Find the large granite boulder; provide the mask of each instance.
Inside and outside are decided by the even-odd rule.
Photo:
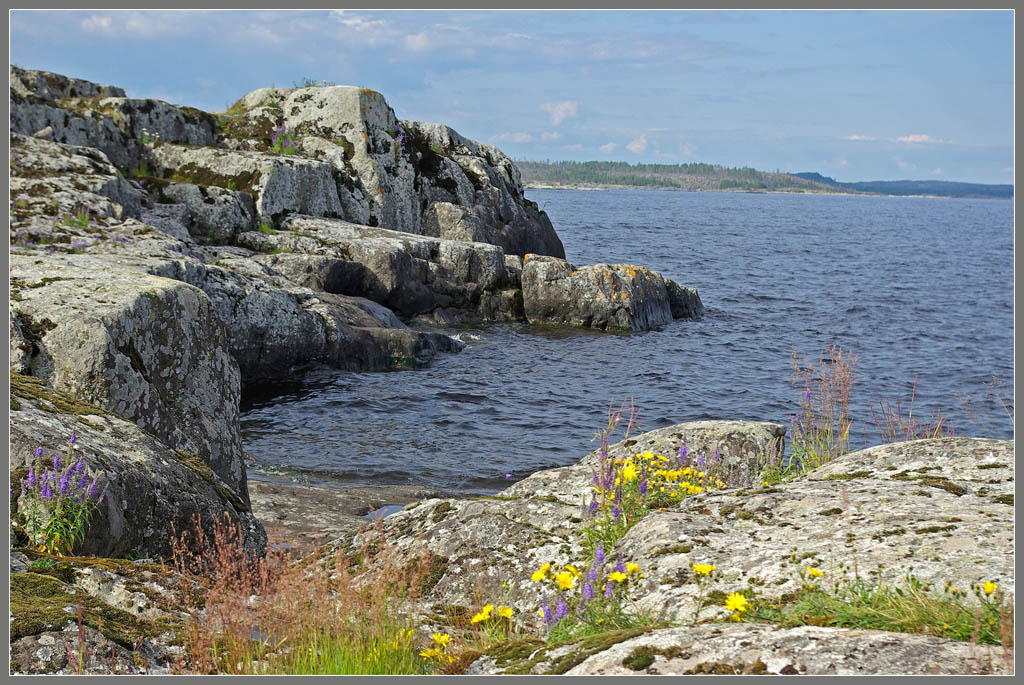
[[[103,152],[112,163],[122,168],[134,167],[144,156],[148,142],[157,140],[195,145],[213,145],[217,141],[216,119],[211,115],[192,108],[175,106],[158,100],[126,98],[122,89],[69,78],[52,73],[10,67],[11,131],[30,136],[48,129],[46,136],[53,141],[78,146],[95,148]]]
[[[297,216],[287,220],[275,234],[252,232],[239,235],[238,244],[272,254],[259,260],[296,283],[327,292],[362,297],[376,301],[406,318],[440,308],[455,307],[479,313],[481,317],[502,320],[521,318],[521,311],[506,269],[506,258],[501,249],[491,244],[447,240],[317,218]]]
[[[699,316],[704,311],[695,290],[684,288],[644,267],[625,264],[599,264],[580,267],[561,259],[530,254],[523,259],[522,286],[526,318],[532,323],[573,326],[606,330],[647,330],[663,326],[678,316],[692,318]]]
[[[32,466],[47,465],[55,453],[65,460],[71,433],[77,433],[73,457],[82,459],[93,474],[102,472],[101,483],[109,486],[105,498],[91,521],[83,544],[75,551],[84,556],[119,557],[129,554],[171,560],[173,534],[192,529],[194,516],[198,516],[207,528],[224,516],[241,528],[245,547],[262,555],[266,540],[261,523],[253,516],[246,499],[193,453],[173,449],[133,423],[103,408],[82,402],[65,393],[48,389],[40,379],[12,372],[10,458],[13,521],[18,522],[17,510],[24,508],[28,495],[21,493],[20,484]],[[43,448],[44,459],[35,457],[36,448]]]

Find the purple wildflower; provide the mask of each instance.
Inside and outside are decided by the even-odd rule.
[[[604,564],[605,558],[605,552],[603,542],[599,542],[597,547],[595,551],[595,567],[598,567]]]
[[[717,464],[721,461],[719,449],[717,445],[716,445],[713,451],[712,457],[712,461]]]
[[[645,497],[648,491],[648,484],[647,480],[646,473],[644,473],[641,478],[639,485],[639,493],[641,497]]]
[[[598,509],[598,502],[596,496],[594,496],[588,508],[588,513],[591,518],[595,517],[597,513]]]
[[[679,450],[679,461],[682,466],[685,467],[689,465],[688,456],[688,450],[684,440]]]
[[[45,480],[42,485],[40,493],[44,500],[48,500],[52,499],[53,495],[50,485],[48,480]]]
[[[563,619],[568,613],[568,606],[563,597],[559,595],[556,601],[555,613],[555,617],[556,621]]]
[[[61,495],[65,495],[67,492],[70,484],[69,479],[70,474],[70,470],[65,470],[62,474],[60,478],[59,483],[58,493]]]
[[[590,583],[597,583],[598,579],[598,570],[596,565],[590,568],[587,578]]]
[[[88,474],[83,473],[78,483],[77,488],[81,490],[86,490],[89,482]]]
[[[35,455],[38,459],[39,458],[43,456],[43,449],[44,448],[40,447],[35,450]]]
[[[705,457],[702,451],[698,456],[696,461],[696,465],[698,469],[703,469],[705,462]]]
[[[613,583],[609,580],[606,584],[604,595],[605,599],[611,599],[613,592]]]
[[[90,485],[89,486],[88,493],[90,497],[95,496],[97,493],[98,489],[97,485],[98,477],[94,477]]]
[[[75,465],[74,470],[74,475],[81,475],[85,467],[84,462],[81,457]]]
[[[35,488],[37,481],[36,473],[33,466],[30,470],[28,474],[28,484],[31,488]]]
[[[619,506],[615,505],[613,508],[613,516],[615,521],[617,522],[620,520],[621,516],[621,511]]]
[[[622,555],[617,555],[617,561],[614,571],[621,573],[626,573],[626,568],[621,556]]]
[[[583,597],[585,602],[589,602],[594,596],[594,592],[593,585],[589,579],[584,583],[583,590]]]
[[[804,394],[804,401],[808,403],[810,403],[812,398],[812,393],[809,389]]]
[[[58,471],[62,468],[62,463],[59,455],[55,454],[53,458],[53,467],[54,471]]]
[[[543,606],[542,605],[543,618],[546,624],[550,626],[555,622],[555,618],[554,613],[551,608],[549,600],[546,597]]]
[[[105,497],[108,487],[109,483],[104,485],[104,487],[98,498],[97,503],[102,503]]]

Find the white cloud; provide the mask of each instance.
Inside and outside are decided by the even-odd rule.
[[[333,10],[329,16],[341,25],[343,33],[347,39],[359,42],[368,45],[375,45],[383,43],[396,42],[402,35],[386,21],[381,19],[368,19],[363,16],[340,10]]]
[[[429,49],[433,43],[426,31],[405,36],[403,42],[407,50],[415,52],[420,52]]]
[[[626,145],[626,149],[632,153],[639,155],[648,149],[648,142],[645,136],[641,136],[633,140]]]
[[[618,146],[615,142],[609,142],[599,147],[600,152],[610,153],[616,150]]]
[[[846,140],[853,141],[873,141],[877,139],[872,136],[860,135],[855,134],[844,137]]]
[[[577,115],[578,107],[578,102],[573,99],[568,101],[544,103],[539,106],[541,110],[549,113],[552,125],[556,126],[566,119]]]
[[[561,147],[561,149],[568,151],[580,151],[584,149],[583,145],[579,143],[567,145]]]
[[[547,142],[555,141],[561,139],[562,134],[558,132],[545,132],[541,134],[542,141]]]
[[[934,175],[943,175],[943,170],[940,168],[935,168],[930,172]]]
[[[111,29],[112,19],[108,16],[93,15],[86,19],[81,21],[80,25],[83,30],[87,32],[100,33],[109,33]]]
[[[500,142],[529,143],[534,141],[534,137],[530,134],[526,132],[507,132],[490,138],[491,141]]]
[[[894,158],[895,164],[902,170],[914,169],[917,166],[904,160],[900,158]]]
[[[331,17],[343,25],[356,31],[364,32],[377,29],[386,26],[385,20],[367,20],[360,16],[348,13],[344,10],[336,10],[331,12]]]
[[[897,142],[912,144],[922,144],[926,143],[935,144],[952,144],[953,141],[938,139],[926,134],[910,134],[893,139]]]
[[[106,14],[93,14],[79,22],[80,29],[88,33],[96,33],[106,35],[113,35],[122,38],[172,36],[193,33],[197,26],[208,21],[205,12],[195,11],[119,11]]]

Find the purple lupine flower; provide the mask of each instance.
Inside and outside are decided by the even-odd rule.
[[[53,495],[50,485],[48,480],[43,482],[40,493],[44,500],[48,500],[52,499]]]
[[[543,618],[546,624],[550,626],[554,624],[556,619],[550,605],[549,599],[545,598],[543,606],[542,605]]]
[[[621,556],[622,555],[617,555],[617,561],[614,571],[621,573],[626,573],[626,568]]]
[[[95,476],[89,486],[88,493],[91,498],[96,495],[98,488],[97,486],[98,476]]]
[[[588,508],[588,514],[591,518],[596,517],[598,509],[598,503],[597,498],[598,497],[594,496]]]
[[[646,473],[644,473],[641,478],[639,485],[639,493],[641,497],[645,497],[648,491],[648,484],[647,480]]]
[[[712,461],[717,464],[720,463],[721,459],[719,449],[717,445],[716,445],[713,451],[712,457]]]
[[[555,617],[556,621],[563,619],[568,613],[568,606],[563,597],[559,595],[556,601],[555,613]]]
[[[85,467],[84,462],[81,457],[75,465],[74,470],[74,475],[81,475]]]
[[[689,465],[688,456],[688,450],[684,440],[679,450],[679,462],[681,466],[685,467]]]
[[[621,512],[620,507],[616,504],[613,508],[613,517],[616,523],[620,520],[621,516]]]
[[[58,471],[62,468],[62,463],[59,455],[55,454],[53,457],[53,467],[54,471]]]
[[[598,579],[598,570],[595,564],[589,570],[587,578],[590,583],[597,583]]]
[[[98,498],[97,503],[102,503],[105,497],[109,484],[108,482],[104,487]]]
[[[35,455],[38,459],[39,458],[43,456],[43,449],[44,448],[40,447],[35,450]]]
[[[808,390],[804,393],[804,400],[806,403],[810,403],[812,398],[812,391]]]
[[[696,465],[698,469],[703,469],[705,462],[705,458],[703,452],[699,453],[696,461]]]
[[[599,567],[604,564],[605,558],[605,553],[604,546],[603,542],[599,542],[597,547],[595,551],[595,567]]]
[[[613,583],[609,580],[606,584],[604,595],[605,599],[611,599],[613,592]]]
[[[35,488],[37,481],[36,474],[33,466],[30,470],[28,474],[28,484],[31,488]]]
[[[60,478],[59,483],[58,493],[61,495],[65,495],[67,492],[70,484],[69,479],[70,474],[70,470],[65,470],[62,474]]]
[[[584,602],[589,602],[593,598],[594,594],[593,585],[589,579],[584,583],[583,590],[583,594]]]
[[[88,486],[89,480],[88,474],[83,473],[78,481],[77,488],[81,490],[86,490]]]

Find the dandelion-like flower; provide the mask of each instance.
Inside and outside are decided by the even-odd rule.
[[[813,567],[807,567],[806,572],[809,577],[816,578],[824,577],[825,573],[818,569]]]
[[[446,646],[451,639],[451,636],[447,634],[441,633],[433,633],[432,638],[435,643],[441,646]]]
[[[745,612],[749,610],[749,603],[742,593],[732,593],[726,598],[725,605],[727,609],[735,613]]]
[[[570,571],[562,571],[555,575],[555,580],[561,590],[569,590],[573,588],[575,583],[575,577]]]
[[[540,568],[531,575],[531,580],[534,582],[539,582],[543,580],[547,577],[547,574],[551,567],[550,563],[544,562]]]
[[[693,569],[694,573],[699,576],[710,576],[717,568],[714,564],[694,564]]]
[[[514,615],[514,610],[510,607],[504,606],[500,606],[497,611],[499,616],[503,618],[510,618]]]
[[[475,615],[471,620],[471,623],[479,623],[488,620],[491,616],[494,606],[490,604],[484,606],[480,612]]]
[[[983,585],[983,589],[986,595],[991,595],[998,587],[997,583],[990,581],[986,581]]]
[[[621,583],[627,579],[627,574],[618,571],[614,571],[608,575],[609,580],[613,581],[617,583]]]

